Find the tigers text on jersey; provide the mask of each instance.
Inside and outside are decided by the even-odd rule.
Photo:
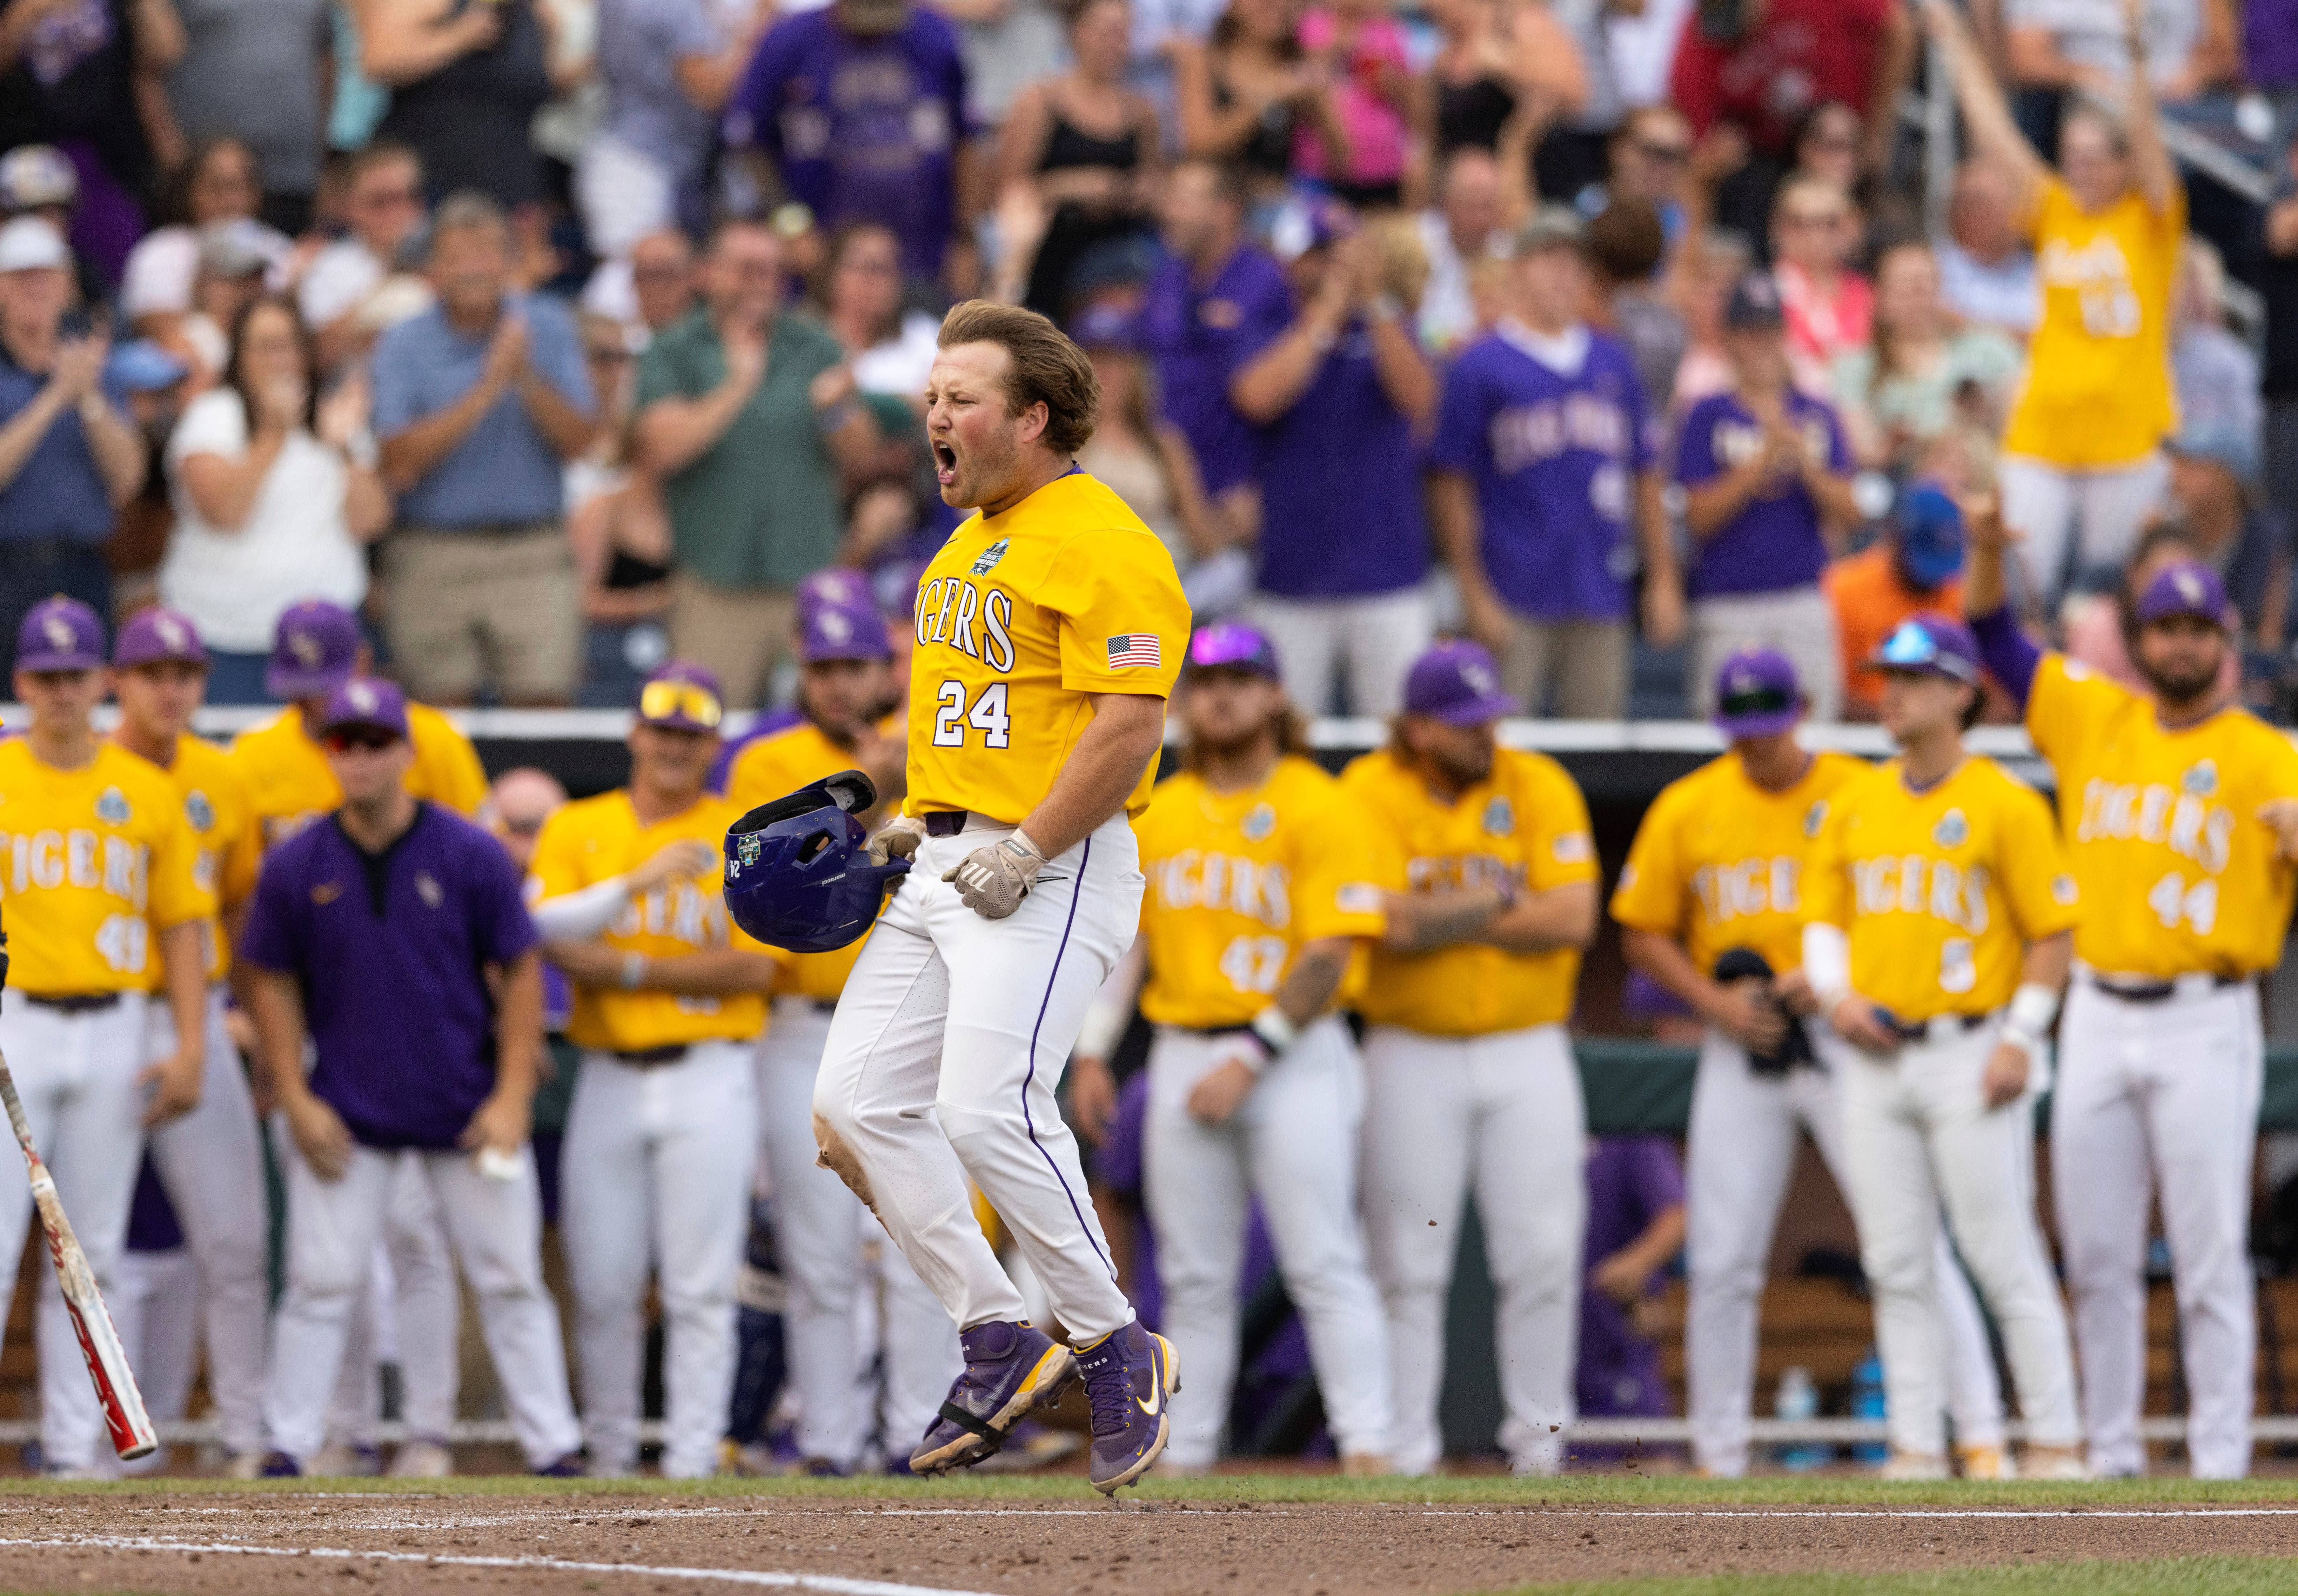
[[[1377,938],[1386,925],[1368,818],[1332,777],[1305,757],[1285,757],[1253,790],[1218,793],[1195,773],[1181,773],[1157,785],[1148,809],[1134,822],[1146,883],[1140,919],[1148,966],[1140,1009],[1152,1022],[1201,1030],[1244,1024],[1272,1001],[1300,946],[1330,937]],[[1354,980],[1345,977],[1337,1002],[1350,1001]],[[1351,977],[1361,976],[1361,959],[1352,959]]]
[[[1091,694],[1170,696],[1190,633],[1191,613],[1166,548],[1112,491],[1088,475],[1072,471],[994,517],[971,517],[957,527],[923,573],[916,604],[908,718],[906,814],[964,809],[1008,824],[1021,823],[1040,803],[1092,717]],[[1148,804],[1154,761],[1127,802],[1135,815]]]
[[[707,842],[713,853],[707,871],[669,882],[629,904],[599,939],[609,947],[656,958],[734,947],[779,960],[785,956],[749,938],[730,922],[721,887],[723,839],[729,827],[744,812],[729,800],[707,795],[681,815],[650,826],[641,824],[626,790],[616,790],[553,811],[536,839],[526,889],[530,906],[630,872],[666,845],[689,839]],[[576,982],[567,1036],[579,1046],[629,1053],[715,1038],[744,1039],[756,1036],[765,1025],[765,1000],[761,993],[681,994],[642,988],[631,991]]]
[[[187,733],[178,740],[174,763],[157,767],[179,792],[185,816],[195,841],[194,878],[200,889],[216,899],[219,914],[202,928],[208,950],[208,977],[211,982],[224,980],[230,967],[231,951],[220,924],[219,914],[252,897],[264,850],[253,805],[237,765],[224,750]],[[164,987],[164,971],[154,958],[144,985],[156,992]]]
[[[1805,920],[1835,924],[1848,932],[1853,989],[1910,1023],[1948,1013],[1985,1014],[2006,1004],[2020,983],[2025,945],[2071,929],[2077,923],[2079,895],[2047,805],[2042,796],[1988,759],[1970,757],[1944,780],[1921,795],[1908,790],[1897,759],[1871,770],[1837,790],[1805,884]]]
[[[748,745],[727,773],[727,797],[738,816],[758,806],[777,799],[808,784],[856,765],[851,750],[841,748],[810,721],[802,722]],[[835,1001],[868,938],[866,933],[847,947],[819,954],[781,954],[786,962],[774,995],[798,995],[820,1002]],[[898,733],[897,724],[880,727],[890,735]]]
[[[1505,874],[1534,893],[1600,878],[1584,798],[1562,765],[1541,753],[1501,748],[1487,778],[1449,802],[1434,794],[1418,774],[1387,749],[1362,756],[1346,768],[1342,783],[1374,817],[1371,831],[1384,885],[1393,890],[1434,890],[1485,884]],[[1470,1036],[1563,1021],[1572,1012],[1582,955],[1575,947],[1519,954],[1474,942],[1416,955],[1374,950],[1365,989],[1355,1006],[1369,1022],[1393,1024],[1433,1035]]]
[[[105,740],[89,765],[66,772],[38,761],[23,738],[0,742],[0,888],[10,939],[10,988],[42,996],[145,990],[159,963],[154,933],[215,914],[215,899],[196,880],[198,849],[178,788],[154,765]]]
[[[2279,963],[2298,886],[2298,871],[2280,858],[2276,832],[2256,816],[2273,799],[2298,798],[2298,751],[2286,734],[2231,706],[2198,724],[2173,730],[2162,726],[2153,700],[2055,653],[2046,656],[2034,678],[2027,715],[2030,735],[2056,772],[2061,827],[2088,912],[2075,930],[2075,954],[2099,972],[2163,980],[2198,971],[2232,978],[2272,969]]]
[[[265,849],[273,848],[342,804],[342,792],[319,742],[305,732],[301,707],[293,705],[274,719],[239,735],[230,750],[254,802]],[[409,702],[407,707],[415,757],[405,781],[412,796],[441,804],[467,817],[475,814],[488,794],[487,777],[472,745],[445,715],[427,706]]]
[[[1823,750],[1793,785],[1773,792],[1752,781],[1738,755],[1729,752],[1665,788],[1646,812],[1611,902],[1612,915],[1623,926],[1677,939],[1699,971],[1712,972],[1721,954],[1739,947],[1753,949],[1780,973],[1800,966],[1801,879],[1839,790],[1868,772],[1866,762],[1846,754]]]

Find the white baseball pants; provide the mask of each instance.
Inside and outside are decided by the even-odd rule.
[[[2131,1004],[2079,977],[2067,997],[2051,1129],[2055,1205],[2081,1362],[2092,1468],[2103,1476],[2145,1474],[2146,1454],[2137,1429],[2145,1385],[2145,1288],[2143,1278],[2152,1200],[2158,1192],[2172,1261],[2189,1402],[2188,1451],[2196,1478],[2240,1478],[2251,1469],[2256,1337],[2254,1282],[2248,1245],[2253,1163],[2262,1079],[2263,1040],[2258,993],[2253,983],[2184,992],[2155,1004]]]
[[[1797,1068],[1782,1077],[1757,1075],[1740,1046],[1711,1028],[1703,1039],[1692,1096],[1688,1149],[1687,1319],[1684,1337],[1694,1462],[1715,1476],[1740,1477],[1749,1465],[1749,1423],[1757,1362],[1760,1302],[1779,1215],[1791,1178],[1801,1133],[1807,1131],[1847,1205],[1850,1188],[1838,1082],[1856,1063],[1853,1052],[1822,1024],[1805,1021],[1826,1069]],[[1959,1444],[2001,1446],[2004,1437],[2004,1402],[1983,1317],[1941,1223],[1934,1222],[1940,1336],[1945,1352],[1947,1403]]]
[[[1163,1328],[1189,1377],[1171,1402],[1168,1453],[1181,1467],[1208,1467],[1215,1461],[1228,1411],[1239,1350],[1239,1282],[1249,1198],[1260,1198],[1282,1280],[1301,1317],[1329,1427],[1342,1454],[1384,1455],[1392,1432],[1389,1354],[1383,1309],[1370,1275],[1357,1203],[1357,1145],[1364,1111],[1363,1066],[1346,1028],[1336,1015],[1309,1026],[1223,1124],[1208,1126],[1187,1112],[1186,1096],[1207,1072],[1233,1054],[1236,1040],[1160,1027],[1148,1057],[1150,1104],[1145,1127],[1145,1185],[1164,1295]]]
[[[582,1437],[568,1393],[558,1311],[541,1275],[541,1197],[531,1150],[522,1150],[519,1177],[501,1182],[479,1174],[471,1154],[428,1150],[418,1154],[423,1175],[436,1194],[457,1261],[476,1296],[481,1327],[521,1450],[531,1467],[543,1468],[579,1448]],[[400,1154],[355,1145],[342,1178],[327,1181],[313,1171],[289,1138],[284,1138],[287,1194],[286,1287],[276,1324],[265,1413],[275,1447],[299,1460],[309,1460],[325,1441],[329,1407],[343,1367],[349,1319],[371,1279],[374,1246],[384,1228]]]
[[[2029,1092],[2004,1108],[1988,1110],[1983,1097],[1982,1073],[2000,1029],[1992,1020],[1974,1030],[1903,1045],[1892,1059],[1856,1053],[1844,1068],[1842,1104],[1851,1203],[1875,1309],[1893,1447],[1911,1454],[1944,1455],[1944,1352],[1939,1327],[1937,1218],[1942,1204],[1956,1246],[2001,1330],[2029,1443],[2060,1448],[2081,1440],[2067,1319],[2035,1209],[2033,1098],[2041,1080],[2030,1079]]]
[[[188,1245],[154,1252],[123,1250],[117,1273],[119,1290],[106,1296],[106,1304],[150,1418],[157,1424],[184,1418],[198,1360],[201,1297],[200,1269]],[[99,1455],[99,1468],[106,1474],[136,1475],[154,1473],[169,1462],[170,1448],[164,1443],[155,1451],[132,1462],[120,1462],[108,1455]]]
[[[869,1437],[872,1418],[863,1386],[855,1379],[857,1315],[865,1274],[864,1245],[873,1226],[864,1206],[835,1172],[820,1166],[812,1127],[813,1098],[831,1016],[808,998],[779,998],[756,1054],[763,1156],[771,1178],[776,1246],[786,1289],[784,1319],[789,1375],[798,1398],[798,1443],[804,1454],[852,1468]],[[955,1323],[896,1248],[882,1248],[884,1363],[883,1427],[889,1441],[922,1437],[963,1365]]]
[[[1473,1187],[1497,1297],[1495,1342],[1504,1411],[1498,1439],[1518,1473],[1556,1473],[1564,1460],[1558,1427],[1575,1418],[1575,1372],[1587,1199],[1584,1174],[1585,1114],[1579,1078],[1565,1028],[1559,1024],[1465,1038],[1439,1037],[1380,1025],[1367,1033],[1364,1199],[1372,1269],[1386,1306],[1395,1418],[1390,1457],[1401,1474],[1428,1474],[1442,1460],[1439,1403],[1442,1383],[1446,1302],[1458,1247],[1463,1200]]]
[[[262,1411],[266,1333],[270,1306],[269,1208],[257,1116],[246,1073],[225,1023],[227,992],[219,985],[209,991],[204,1029],[205,1064],[201,1101],[191,1112],[152,1133],[151,1157],[197,1265],[201,1282],[197,1305],[207,1365],[207,1383],[225,1446],[235,1454],[265,1451]],[[152,1002],[147,1008],[147,1058],[156,1061],[172,1054],[176,1045],[172,1014],[165,1002]]]
[[[114,1290],[145,1141],[140,1122],[147,1094],[136,1081],[145,1063],[144,994],[128,993],[109,1008],[70,1013],[35,1004],[12,990],[0,1007],[0,1041],[37,1146],[100,1288],[108,1299]],[[35,1330],[41,1376],[41,1445],[47,1467],[71,1471],[93,1470],[112,1455],[103,1417],[52,1269],[41,1268]],[[0,1303],[12,1300],[33,1207],[28,1184],[0,1179]]]
[[[375,1243],[366,1284],[351,1317],[343,1370],[327,1421],[328,1440],[374,1445],[383,1413],[379,1364],[394,1363],[401,1374],[400,1418],[413,1438],[444,1442],[457,1416],[459,1391],[460,1294],[443,1216],[419,1152],[401,1151],[390,1181],[383,1236]],[[283,1145],[285,1125],[275,1132],[274,1148]]]
[[[751,1178],[758,1146],[756,1091],[750,1043],[715,1039],[693,1045],[679,1061],[642,1068],[595,1050],[583,1054],[564,1140],[561,1234],[574,1293],[583,1410],[595,1470],[625,1476],[637,1467],[644,1341],[642,1311],[651,1264],[664,1322],[665,1477],[698,1479],[714,1474],[727,1420],[738,1360],[735,1286],[747,1245]]]
[[[960,1328],[1028,1316],[1022,1299],[974,1221],[965,1182],[969,1175],[1012,1231],[1067,1336],[1084,1344],[1132,1319],[1088,1195],[1075,1139],[1060,1115],[1054,1091],[1091,1000],[1136,934],[1144,881],[1133,831],[1121,814],[1048,863],[1013,916],[993,922],[973,913],[941,877],[977,848],[995,845],[1011,828],[973,825],[955,837],[926,838],[850,974],[830,1031],[813,1110],[858,1169],[880,1220]]]
[[[2026,593],[2054,611],[2070,580],[2091,567],[2122,565],[2132,552],[2149,517],[2162,505],[2170,482],[2170,460],[2159,450],[2125,466],[2095,469],[2069,468],[2032,457],[2005,455],[1998,464],[2002,518],[2021,538],[2015,558]]]

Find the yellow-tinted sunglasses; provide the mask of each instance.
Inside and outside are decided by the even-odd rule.
[[[649,682],[641,690],[639,709],[641,719],[653,723],[681,721],[705,730],[715,730],[723,720],[723,709],[718,697],[706,688],[691,682],[666,680]]]

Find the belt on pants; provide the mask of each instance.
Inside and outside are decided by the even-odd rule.
[[[975,822],[991,824],[988,818],[964,810],[931,811],[922,816],[929,836],[939,838],[959,835]]]
[[[25,1001],[34,1005],[69,1014],[104,1012],[116,1007],[123,1001],[123,993],[112,991],[108,992],[73,994],[43,994],[18,993]]]
[[[2196,997],[2220,990],[2247,985],[2252,978],[2245,975],[2228,975],[2192,971],[2170,979],[2120,978],[2087,970],[2080,971],[2081,978],[2095,989],[2121,1001],[2142,1005],[2161,1004],[2175,997]]]
[[[1993,1012],[1976,1014],[1943,1014],[1919,1021],[1905,1021],[1880,1010],[1876,1015],[1884,1027],[1903,1042],[1945,1042],[1980,1029],[1995,1018]]]
[[[616,1062],[632,1068],[645,1069],[665,1066],[684,1061],[690,1051],[690,1044],[672,1044],[648,1049],[625,1051],[616,1050],[610,1054]]]

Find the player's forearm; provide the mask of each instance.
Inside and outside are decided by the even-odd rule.
[[[310,1089],[302,1065],[304,1027],[300,992],[291,974],[254,968],[248,988],[249,1010],[254,1023],[258,1047],[258,1066],[268,1073],[272,1099],[284,1109],[308,1096]]]
[[[164,929],[159,935],[160,954],[163,961],[167,999],[176,1028],[178,1054],[196,1063],[203,1060],[207,980],[202,924],[198,922],[189,922]]]
[[[1120,812],[1162,744],[1165,699],[1149,695],[1099,694],[1093,697],[1095,714],[1045,798],[1022,822],[1021,828],[1047,860],[1057,857]]]
[[[506,970],[497,1014],[497,1095],[531,1103],[540,1081],[540,1054],[544,1021],[545,999],[540,948],[531,948]]]
[[[1592,943],[1599,922],[1598,890],[1595,882],[1577,882],[1525,896],[1487,922],[1468,939],[1518,955],[1565,948],[1584,949]]]
[[[1326,1013],[1344,975],[1356,939],[1343,937],[1314,939],[1302,947],[1274,997],[1277,1005],[1294,1024],[1304,1026]]]
[[[2021,986],[2044,986],[2054,992],[2063,991],[2070,974],[2072,955],[2071,932],[2062,932],[2029,943],[2026,947],[2021,968]]]
[[[1506,903],[1506,894],[1498,887],[1483,886],[1430,892],[1385,894],[1386,927],[1379,945],[1389,952],[1410,954],[1434,950],[1466,940],[1493,919]]]
[[[773,987],[781,966],[773,957],[739,948],[723,948],[648,959],[643,984],[646,988],[683,995],[720,996],[767,992]]]
[[[1632,928],[1622,929],[1622,951],[1625,963],[1692,1009],[1702,1020],[1712,1020],[1721,1002],[1724,990],[1695,964],[1683,947],[1672,937]]]
[[[1105,1059],[1114,1051],[1129,1025],[1146,969],[1145,945],[1138,937],[1118,962],[1089,1005],[1075,1046],[1078,1055]]]

